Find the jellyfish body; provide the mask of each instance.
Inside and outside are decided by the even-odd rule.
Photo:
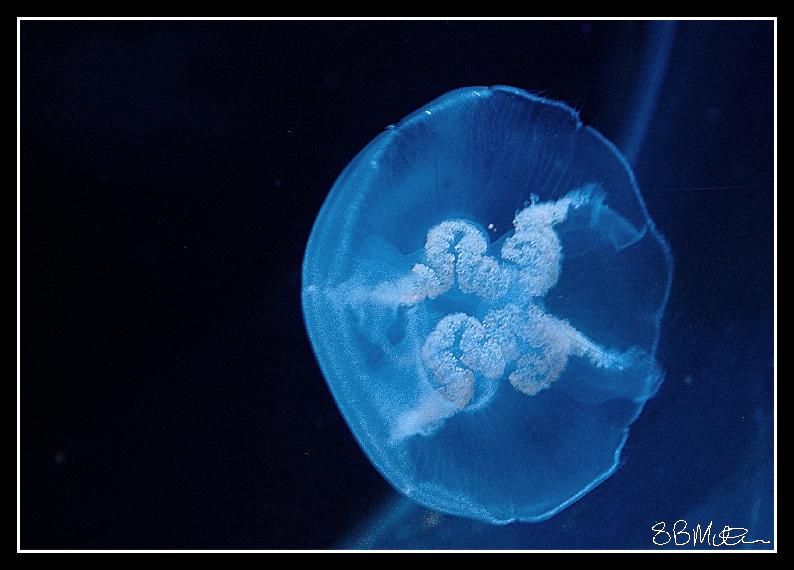
[[[325,378],[349,426],[374,465],[399,491],[431,508],[494,523],[544,520],[589,491],[615,470],[630,427],[663,378],[654,356],[671,277],[671,255],[648,215],[630,169],[614,146],[582,122],[568,106],[508,87],[458,89],[434,101],[378,136],[348,165],[329,194],[314,225],[304,259],[302,301],[308,333]]]

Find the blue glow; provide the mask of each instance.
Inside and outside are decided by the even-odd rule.
[[[633,91],[637,94],[632,104],[634,120],[630,123],[631,127],[624,136],[620,146],[629,164],[634,164],[641,148],[663,84],[673,46],[676,25],[675,21],[656,21],[648,23],[649,32],[646,40],[647,46],[643,53],[643,60],[639,68],[643,70]]]
[[[670,251],[650,220],[630,168],[615,147],[592,128],[584,126],[570,107],[508,86],[462,88],[440,97],[375,138],[344,170],[325,201],[312,230],[303,265],[303,309],[310,340],[340,410],[372,463],[399,491],[432,509],[498,524],[546,519],[588,492],[615,470],[630,426],[663,379],[655,358],[662,314],[670,287],[672,265]]]

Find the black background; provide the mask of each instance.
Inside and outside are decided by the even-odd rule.
[[[450,89],[470,85],[509,84],[566,101],[609,138],[618,138],[634,84],[645,22],[21,22],[21,539],[23,548],[331,548],[393,491],[364,457],[342,420],[319,372],[305,334],[300,309],[300,264],[312,222],[336,176],[361,148],[383,128]],[[673,302],[698,304],[697,314],[710,323],[725,305],[713,288],[728,298],[746,298],[752,260],[760,256],[763,277],[749,285],[756,304],[734,304],[735,311],[771,315],[771,23],[683,26],[678,29],[675,92],[664,91],[653,132],[668,157],[648,156],[638,169],[639,182],[655,181],[645,194],[652,215],[678,255]],[[686,191],[715,186],[741,190],[714,204],[715,193]],[[702,359],[704,347],[682,342],[684,361]],[[737,201],[749,200],[756,215],[747,220]],[[686,256],[696,241],[709,256]],[[688,139],[678,138],[683,123],[689,122]]]

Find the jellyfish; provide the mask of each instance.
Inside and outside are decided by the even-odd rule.
[[[349,427],[371,462],[398,491],[432,510],[498,524],[543,521],[586,494],[615,471],[631,425],[664,379],[655,355],[672,273],[671,252],[648,214],[630,168],[617,149],[567,105],[507,86],[461,88],[443,95],[378,135],[344,169],[324,202],[309,237],[302,270],[302,306],[308,335],[325,379]]]

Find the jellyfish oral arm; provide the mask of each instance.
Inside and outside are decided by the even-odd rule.
[[[423,392],[415,406],[398,416],[392,431],[392,437],[428,434],[443,425],[443,420],[467,408],[472,402],[478,384],[489,384],[479,392],[493,397],[497,382],[504,376],[515,389],[530,397],[550,387],[563,373],[571,357],[583,357],[596,367],[620,368],[620,355],[603,348],[565,321],[544,312],[541,306],[543,297],[556,283],[561,272],[562,246],[554,227],[566,219],[568,211],[589,204],[595,188],[590,186],[572,191],[557,201],[540,202],[536,199],[515,215],[513,233],[503,242],[500,258],[486,254],[490,245],[487,235],[476,224],[460,219],[447,220],[431,228],[427,235],[422,262],[414,264],[410,273],[394,280],[378,283],[370,290],[346,297],[354,299],[367,294],[370,302],[383,305],[394,311],[437,299],[448,294],[454,298],[475,299],[476,312],[485,314],[482,319],[462,311],[443,315],[424,339],[419,356],[424,373],[421,377],[432,393]],[[475,406],[483,406],[488,398],[481,398]]]

